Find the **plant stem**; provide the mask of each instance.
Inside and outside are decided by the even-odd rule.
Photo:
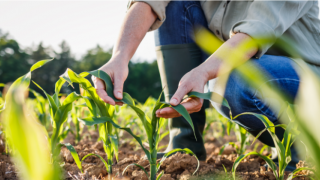
[[[157,150],[150,150],[151,154],[150,169],[150,180],[156,180],[157,166]]]
[[[107,168],[108,174],[108,179],[111,179],[112,171],[112,165],[109,165],[109,163]]]
[[[156,180],[156,176],[157,170],[156,163],[152,162],[150,165],[150,179],[152,180]]]

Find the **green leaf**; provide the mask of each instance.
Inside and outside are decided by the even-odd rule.
[[[114,97],[113,88],[113,84],[111,79],[109,75],[103,71],[99,70],[94,70],[96,71],[87,72],[90,73],[92,75],[101,79],[105,82],[105,85],[106,91],[109,97],[111,97],[115,102],[119,102],[122,100],[119,100]]]
[[[224,165],[223,163],[222,165],[227,176],[227,170],[225,166]]]
[[[87,157],[91,156],[95,156],[99,158],[104,164],[108,172],[108,167],[107,169],[108,165],[107,163],[100,155],[92,153],[91,153],[89,154],[88,154],[82,158],[81,163],[82,165],[82,163]],[[109,171],[108,173],[110,173]]]
[[[233,123],[231,120],[228,120],[227,125],[227,135],[229,135],[230,137],[231,130],[234,124]]]
[[[82,97],[78,94],[74,92],[73,92],[69,94],[62,103],[62,106],[69,104],[73,104],[72,103]]]
[[[93,100],[99,109],[99,113],[100,112],[102,116],[109,116],[108,111],[108,110],[105,104],[99,97],[96,93],[96,91],[95,89],[87,79],[85,77],[90,74],[86,72],[84,72],[79,75],[74,72],[70,69],[66,69],[68,70],[62,75],[60,77],[67,81],[71,86],[73,82],[74,83],[78,83],[80,87],[84,89],[86,93],[86,97],[87,96]]]
[[[69,132],[73,134],[75,133],[70,129],[68,128],[66,129],[64,129],[62,133],[59,137],[60,141],[63,141],[67,136]]]
[[[35,82],[33,80],[33,82],[39,89],[43,91],[47,98],[49,103],[50,113],[52,119],[54,119],[55,114],[57,110],[57,106],[53,98],[48,94],[47,93],[46,91],[41,88],[41,86],[40,86]]]
[[[179,104],[176,106],[171,106],[171,104],[170,103],[162,102],[165,104],[169,105],[169,107],[171,107],[184,117],[187,121],[191,127],[193,131],[195,139],[197,140],[195,133],[193,122],[188,112],[184,107],[183,105]]]
[[[298,176],[294,176],[295,174],[299,172],[304,170],[308,170],[314,172],[315,174],[315,170],[311,168],[306,167],[303,167],[296,169],[288,175],[288,176],[287,180],[291,180],[296,177]]]
[[[166,132],[162,133],[159,139],[160,142],[165,136],[166,138],[167,134],[168,136],[170,132],[168,129]]]
[[[256,152],[251,152],[244,155],[240,155],[235,161],[232,168],[232,172],[233,178],[234,180],[236,179],[235,175],[236,171],[236,169],[240,163],[243,159],[250,155],[256,155],[260,157],[264,160],[265,160],[268,165],[273,171],[274,174],[276,178],[279,177],[277,171],[277,167],[273,161],[269,158],[266,156],[264,156]]]
[[[34,70],[39,68],[46,64],[47,63],[53,60],[54,59],[49,59],[47,60],[43,60],[39,61],[33,65],[30,69],[30,72],[34,71]]]
[[[94,125],[108,122],[113,121],[111,118],[107,117],[103,117],[99,118],[95,117],[88,117],[86,118],[78,118],[78,120],[88,126],[90,126]]]
[[[262,121],[265,126],[270,134],[273,140],[278,154],[279,162],[279,175],[282,176],[284,175],[284,171],[286,166],[286,162],[290,161],[289,160],[287,155],[286,157],[286,152],[288,152],[284,146],[280,141],[275,133],[275,127],[273,123],[265,116],[260,114],[248,112],[237,115],[235,118],[245,114],[249,115],[253,115]],[[290,157],[291,159],[291,156]]]
[[[55,86],[55,93],[52,97],[54,100],[57,106],[59,107],[60,105],[59,97],[58,96],[61,88],[66,81],[65,80],[60,78],[56,83]]]
[[[214,92],[201,93],[193,91],[189,93],[188,92],[188,97],[196,97],[207,100],[215,102],[221,104],[229,109],[231,109],[226,99],[220,95]]]
[[[116,157],[117,162],[119,161],[118,157],[119,149],[118,151],[119,142],[118,138],[116,134],[112,135],[109,135],[112,147],[113,147],[114,153]]]
[[[197,160],[198,164],[196,169],[193,174],[194,175],[197,171],[199,169],[200,163],[197,157],[196,156],[190,149],[186,148],[183,149],[177,148],[175,149],[174,149],[165,154],[158,164],[157,165],[157,171],[159,171],[161,165],[168,156],[177,152],[185,152],[187,154],[193,155]]]
[[[97,107],[95,103],[90,97],[86,96],[84,96],[84,98],[86,105],[93,116],[96,117],[98,116],[98,112]]]
[[[239,148],[234,142],[229,142],[225,144],[220,148],[219,155],[223,155],[221,154],[223,153],[225,148],[230,145],[236,149],[238,152]]]
[[[269,147],[268,145],[264,145],[260,150],[259,154],[260,153],[262,155],[265,149]]]
[[[92,121],[97,121],[110,122],[114,127],[119,129],[124,130],[134,137],[138,142],[146,154],[149,160],[150,157],[151,159],[149,151],[147,149],[146,150],[142,144],[141,138],[133,134],[130,128],[125,128],[121,127],[114,122],[113,121],[113,120],[108,117],[98,117],[100,118],[89,117],[92,118]],[[81,121],[80,118],[79,121]]]
[[[164,173],[164,171],[163,171],[157,176],[156,180],[160,180]]]
[[[6,100],[7,98],[7,97],[11,96],[12,91],[17,88],[20,87],[25,89],[29,86],[31,78],[31,72],[36,69],[42,66],[48,62],[49,62],[53,59],[49,60],[43,60],[39,61],[36,63],[31,67],[29,72],[23,76],[19,77],[18,79],[14,81],[8,90],[6,96]],[[3,108],[5,107],[5,103],[2,107]]]
[[[25,87],[17,86],[12,88],[10,93],[6,97],[6,107],[5,111],[1,115],[1,124],[5,132],[7,144],[12,152],[10,155],[14,164],[18,167],[20,171],[19,175],[20,179],[43,179],[50,180],[57,179],[60,175],[58,171],[55,175],[55,167],[50,164],[50,160],[51,153],[48,148],[45,144],[46,133],[42,125],[37,121],[30,116],[30,112],[27,112],[28,108],[25,107],[26,104],[24,95]]]
[[[77,152],[74,148],[70,143],[65,143],[67,144],[64,144],[70,152],[78,167],[81,172],[82,174],[83,172],[81,162]]]
[[[138,164],[134,163],[129,165],[123,170],[122,174],[123,176],[128,167],[134,165],[138,167],[144,171],[148,178],[149,176],[146,170],[145,169],[145,168]]]
[[[240,146],[237,151],[237,153],[241,155],[242,154],[243,154],[245,150],[245,146],[248,139],[248,135],[249,135],[247,132],[247,130],[243,128],[239,125],[236,125],[236,129],[237,129],[236,133],[238,141],[240,142]]]
[[[259,119],[261,120],[268,130],[274,133],[275,133],[275,131],[274,124],[265,116],[260,114],[249,112],[246,112],[242,113],[238,115],[237,115],[232,119],[236,119],[240,116],[245,115],[251,115],[255,116]]]

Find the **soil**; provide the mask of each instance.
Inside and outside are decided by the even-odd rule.
[[[232,179],[231,171],[233,163],[238,156],[235,153],[235,149],[231,146],[226,147],[222,155],[218,155],[221,147],[225,143],[231,141],[236,141],[234,136],[226,136],[222,139],[210,138],[205,138],[205,146],[207,153],[207,157],[206,161],[201,161],[199,170],[192,176],[197,166],[197,160],[190,155],[178,153],[167,158],[162,164],[159,173],[164,170],[164,174],[160,180],[170,180],[179,179],[183,180],[206,179]],[[118,163],[114,158],[113,172],[114,176],[113,179],[147,180],[146,174],[136,166],[129,166],[122,177],[122,173],[125,168],[132,163],[136,163],[142,166],[149,172],[149,163],[145,158],[144,153],[131,138],[124,140],[120,140],[119,157]],[[63,166],[64,171],[63,176],[65,180],[77,179],[85,180],[108,179],[108,174],[104,165],[100,159],[94,156],[90,156],[84,160],[83,167],[84,173],[81,174],[70,153],[64,146],[60,154],[61,158],[65,163]],[[271,170],[264,167],[265,162],[259,156],[250,156],[243,160],[237,168],[237,179],[254,180],[276,180]],[[75,145],[74,137],[71,133],[64,141],[72,144],[81,158],[89,153],[94,153],[100,155],[106,160],[106,155],[101,141],[97,142],[98,137],[98,133],[94,131],[90,131],[83,135],[82,141]],[[0,180],[17,180],[18,178],[13,164],[10,160],[10,157],[6,155],[0,155]],[[0,153],[4,154],[5,150],[4,143],[0,143]],[[306,167],[304,162],[299,162],[296,167]],[[168,136],[160,144],[160,146],[168,143]],[[310,178],[301,176],[294,179],[306,180]],[[304,171],[299,174],[304,176],[310,172]],[[248,147],[248,152],[252,151],[253,146]],[[269,154],[265,150],[264,155]],[[224,166],[228,172],[226,175]],[[124,137],[129,137],[125,133]]]

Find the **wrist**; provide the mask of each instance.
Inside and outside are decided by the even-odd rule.
[[[222,61],[213,54],[203,63],[199,66],[204,75],[207,79],[208,81],[217,77],[219,73],[220,68],[222,64]]]
[[[109,62],[116,63],[122,66],[128,66],[129,62],[131,58],[127,55],[125,54],[127,53],[114,52],[112,55],[111,60],[110,58]]]

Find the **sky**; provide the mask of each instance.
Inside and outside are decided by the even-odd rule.
[[[57,51],[59,50],[59,45],[64,39],[69,44],[73,55],[78,59],[87,52],[87,50],[94,48],[98,44],[106,49],[112,47],[119,32],[122,20],[125,16],[128,0],[118,0],[116,1],[28,1],[0,1],[0,28],[3,32],[7,32],[16,40],[17,40],[22,48],[38,45],[41,41],[46,46],[50,46]],[[133,58],[134,61],[152,61],[156,59],[154,44],[153,33],[151,32],[146,35]]]
[[[77,1],[73,0],[63,1],[49,1],[45,0],[41,1],[4,1],[0,0],[0,29],[5,32],[9,32],[12,37],[19,42],[22,48],[34,46],[42,42],[46,46],[50,46],[57,51],[60,43],[64,40],[70,45],[72,53],[79,59],[83,55],[90,49],[96,47],[97,44],[107,49],[113,46],[119,31],[121,24],[126,12],[127,0],[119,0],[113,1],[109,0],[99,1]],[[156,59],[154,45],[153,32],[149,32],[139,46],[133,58],[134,61],[152,61]]]

